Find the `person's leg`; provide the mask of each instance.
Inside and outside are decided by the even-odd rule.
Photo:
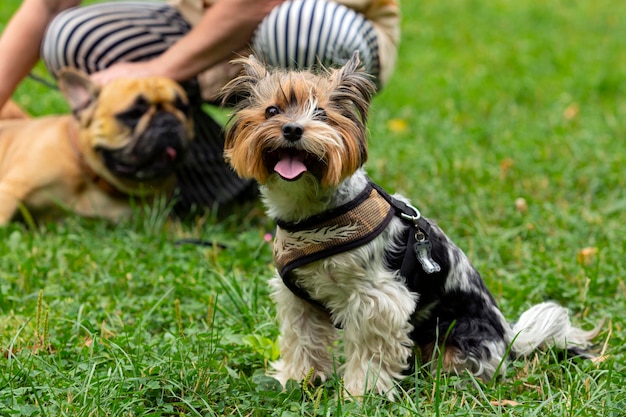
[[[377,84],[380,71],[377,37],[374,27],[363,15],[343,5],[327,0],[294,0],[285,2],[275,8],[258,27],[253,40],[253,48],[258,57],[269,65],[286,68],[311,68],[321,64],[327,67],[343,65],[350,59],[354,51],[358,50],[366,71],[375,77]]]
[[[162,53],[191,29],[189,25],[176,9],[162,2],[107,2],[72,8],[61,13],[53,20],[47,29],[41,49],[41,57],[52,74],[56,75],[61,68],[67,66],[78,68],[88,73],[93,73],[121,61],[140,61],[150,59]]]
[[[50,72],[55,76],[62,67],[68,66],[78,68],[88,73],[96,72],[117,62],[146,60],[159,55],[189,31],[191,27],[174,7],[161,2],[128,2],[99,3],[70,9],[61,13],[49,26],[42,46],[41,55]],[[216,204],[223,205],[242,198],[247,198],[251,185],[250,181],[239,179],[223,159],[223,135],[221,127],[201,109],[202,102],[197,85],[193,80],[184,84],[193,104],[192,109],[196,136],[183,163],[177,172],[180,197],[176,212],[183,213],[195,205],[211,208]]]

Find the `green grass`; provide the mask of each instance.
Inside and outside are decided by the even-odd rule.
[[[303,390],[295,384],[282,391],[275,381],[263,375],[270,361],[276,358],[277,329],[266,283],[272,274],[271,248],[264,238],[274,225],[257,211],[235,214],[219,223],[208,217],[180,225],[153,209],[119,225],[73,217],[62,223],[34,227],[16,223],[0,230],[0,416],[41,416],[384,415],[467,416],[490,415],[531,416],[623,416],[626,405],[626,263],[626,151],[626,65],[626,2],[606,0],[450,1],[404,1],[403,39],[398,67],[389,86],[377,96],[372,109],[369,174],[386,188],[407,194],[426,215],[435,219],[474,261],[507,317],[513,320],[529,305],[552,298],[571,309],[576,324],[589,328],[608,317],[598,341],[607,353],[605,362],[559,361],[555,351],[510,364],[506,380],[486,385],[467,376],[432,375],[422,370],[402,382],[404,393],[395,403],[373,396],[358,404],[339,396],[341,380],[335,376],[320,387]],[[68,110],[58,93],[27,79],[14,97],[35,116]],[[178,238],[192,236],[227,244],[226,249],[175,244]],[[0,21],[5,22],[20,2],[12,0],[0,4]],[[597,248],[596,256],[582,263],[577,257],[583,248]],[[527,210],[515,208],[518,198],[525,199]]]

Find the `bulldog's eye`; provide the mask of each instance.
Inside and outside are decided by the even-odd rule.
[[[280,114],[280,110],[275,106],[271,106],[265,109],[265,118],[268,119]]]
[[[124,111],[116,114],[115,117],[123,123],[129,126],[129,127],[134,128],[137,124],[141,118],[149,109],[150,105],[146,99],[140,96],[131,107]]]
[[[319,120],[324,121],[326,120],[327,116],[326,111],[322,108],[316,108],[313,114],[313,117]]]
[[[187,115],[188,114],[189,114],[190,109],[190,105],[184,101],[181,97],[177,96],[175,102],[174,101],[174,106],[183,113]]]

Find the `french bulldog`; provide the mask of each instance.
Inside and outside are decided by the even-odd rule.
[[[100,87],[91,82],[87,75],[75,69],[64,69],[58,77],[59,87],[69,104],[73,114],[0,121],[0,226],[8,223],[24,209],[36,220],[54,218],[73,212],[85,217],[97,217],[117,221],[132,214],[133,205],[148,203],[159,195],[171,196],[176,185],[175,168],[182,159],[194,137],[188,98],[183,88],[171,79],[158,77],[119,79]]]

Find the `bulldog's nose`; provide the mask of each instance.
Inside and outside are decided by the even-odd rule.
[[[291,142],[297,141],[301,139],[304,131],[304,128],[300,124],[294,123],[286,123],[282,128],[282,132],[285,139]]]

